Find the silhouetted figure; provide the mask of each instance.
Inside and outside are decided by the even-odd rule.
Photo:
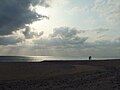
[[[93,59],[91,58],[93,57],[89,56],[89,60]]]

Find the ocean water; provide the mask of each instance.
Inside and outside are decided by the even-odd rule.
[[[39,62],[47,60],[83,60],[83,58],[77,58],[73,57],[75,58],[71,57],[62,57],[48,56],[0,56],[0,62]],[[85,61],[85,58],[84,59]]]
[[[39,62],[47,60],[47,61],[50,60],[89,60],[87,56],[87,58],[75,57],[64,57],[50,56],[0,56],[0,62]],[[112,58],[92,58],[92,60],[103,60],[110,59]]]

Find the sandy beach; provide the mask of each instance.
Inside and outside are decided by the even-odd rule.
[[[108,60],[86,61],[88,60],[80,61],[76,60],[78,61],[72,60],[74,61],[52,61],[32,62],[1,62],[0,65],[0,90],[120,90],[120,60]]]

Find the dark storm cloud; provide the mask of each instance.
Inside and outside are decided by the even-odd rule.
[[[18,43],[22,41],[21,39],[14,35],[10,35],[6,36],[0,37],[0,45],[13,45]]]
[[[47,18],[47,16],[40,15],[38,14],[33,10],[34,11],[30,10],[30,6],[34,6],[39,5],[46,7],[49,7],[48,1],[51,1],[49,0],[0,0],[0,35],[7,35],[12,33],[12,32],[25,27],[26,24],[29,24],[35,21],[40,20],[44,18]]]

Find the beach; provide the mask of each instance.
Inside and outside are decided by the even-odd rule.
[[[118,59],[114,60],[73,60],[51,61],[31,62],[0,62],[0,90],[120,90],[120,60]]]

